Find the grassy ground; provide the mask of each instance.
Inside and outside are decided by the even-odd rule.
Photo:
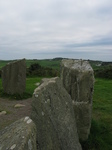
[[[86,150],[112,150],[112,80],[100,79],[96,79],[95,81],[94,90],[93,101],[93,105],[92,122],[91,133],[88,140],[84,143],[83,144],[83,149]]]
[[[37,86],[36,83],[39,83],[41,81],[42,77],[36,77],[34,78],[27,78],[26,81],[26,92],[31,94],[32,95],[34,91],[34,90]]]

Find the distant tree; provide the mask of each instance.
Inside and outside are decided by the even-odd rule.
[[[36,70],[41,69],[41,65],[37,64],[39,63],[33,63],[35,64],[31,64],[31,67],[30,65],[29,70],[33,71]]]
[[[54,69],[47,67],[43,67],[37,63],[32,64],[28,69],[27,67],[27,76],[37,76],[48,77],[52,77],[59,76],[59,71],[58,71],[55,69]]]
[[[107,66],[107,67],[100,69],[98,69],[94,70],[95,76],[96,77],[103,78],[112,79],[112,66]]]

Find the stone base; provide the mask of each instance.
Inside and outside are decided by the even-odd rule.
[[[87,140],[88,136],[90,132],[91,122],[92,105],[86,102],[74,102],[73,107],[74,105],[74,110],[75,116],[77,127],[79,138],[82,142],[83,141]]]

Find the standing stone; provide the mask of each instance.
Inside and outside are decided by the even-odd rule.
[[[70,95],[73,101],[74,108],[76,120],[79,137],[83,141],[87,139],[90,131],[91,124],[91,120],[92,102],[93,91],[94,79],[94,75],[93,70],[88,61],[81,60],[63,59],[61,65],[61,77],[62,83],[63,85]]]
[[[32,120],[28,117],[25,117],[21,119],[8,126],[4,129],[0,131],[0,150],[37,150],[36,135],[36,127]]]
[[[17,61],[7,64],[5,67],[2,68],[2,84],[4,92],[8,94],[21,94],[25,91],[26,83],[26,68],[25,59]]]
[[[61,83],[61,81],[57,76],[56,78],[46,79],[44,79],[39,87],[35,89],[33,97],[32,110],[31,119],[35,122],[37,129],[37,139],[39,147],[39,150],[81,150],[81,147],[78,138],[77,130],[76,125],[73,108],[72,101],[69,94],[67,92],[63,87]]]

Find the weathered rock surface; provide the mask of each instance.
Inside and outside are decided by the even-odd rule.
[[[40,84],[39,82],[34,85],[38,86],[40,85]]]
[[[86,140],[88,137],[90,130],[91,124],[91,120],[92,102],[93,91],[94,79],[94,75],[93,70],[90,65],[87,61],[80,60],[64,59],[63,61],[62,59],[61,70],[61,77],[62,83],[63,85],[70,95],[73,101],[75,114],[77,126],[79,137],[82,140]]]
[[[35,89],[33,98],[32,109],[31,119],[35,122],[37,129],[37,139],[39,147],[39,150],[81,150],[81,147],[79,142],[78,137],[75,119],[72,101],[69,94],[67,92],[63,87],[59,78],[53,78],[49,79],[44,79],[39,87]]]
[[[17,61],[7,64],[5,67],[2,68],[2,84],[4,92],[8,94],[21,94],[25,91],[26,85],[26,68],[25,59]]]
[[[5,130],[0,131],[0,150],[37,150],[36,141],[36,129],[35,125],[32,120],[28,117],[24,117],[26,118],[23,118],[15,122],[9,126],[4,129]]]
[[[86,102],[75,102],[74,105],[74,111],[76,115],[75,114],[76,119],[77,129],[78,129],[78,133],[80,140],[84,141],[87,140],[88,136],[90,132],[91,122],[92,105]]]

